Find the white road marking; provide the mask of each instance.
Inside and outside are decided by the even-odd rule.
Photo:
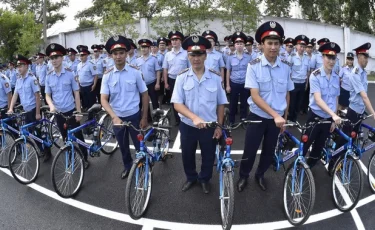
[[[181,137],[180,131],[178,131],[177,135],[174,141],[174,144],[171,150],[180,150],[181,144],[180,139],[180,135]]]

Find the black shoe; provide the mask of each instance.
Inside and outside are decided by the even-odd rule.
[[[84,168],[87,169],[89,168],[90,164],[88,161],[89,160],[84,160]]]
[[[238,192],[242,192],[247,185],[247,178],[240,178],[237,183],[237,188]]]
[[[51,156],[51,152],[47,150],[48,151],[45,151],[44,155],[43,162],[48,162],[50,160]]]
[[[258,178],[257,176],[256,179],[256,180],[260,188],[264,191],[268,190],[267,189],[266,182],[264,178],[262,177]]]
[[[210,190],[210,186],[208,182],[201,182],[201,186],[203,191],[205,194],[209,194]]]
[[[190,189],[196,182],[197,181],[186,181],[182,187],[182,191],[184,191],[184,192]]]
[[[121,174],[121,179],[124,179],[128,177],[130,170],[131,169],[125,169]]]

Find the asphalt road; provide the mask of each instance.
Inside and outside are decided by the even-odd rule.
[[[126,181],[119,178],[122,168],[121,152],[117,151],[111,156],[102,155],[97,158],[90,158],[91,166],[86,172],[82,188],[79,194],[73,199],[64,199],[55,194],[51,182],[50,174],[51,162],[42,164],[38,177],[35,183],[28,186],[21,185],[14,180],[6,169],[0,171],[0,195],[1,199],[0,214],[0,229],[150,229],[221,229],[218,184],[218,175],[215,171],[211,183],[211,193],[207,195],[203,194],[200,187],[196,186],[187,192],[182,192],[181,187],[185,180],[178,144],[171,143],[175,152],[174,157],[166,162],[157,163],[154,168],[154,178],[153,189],[148,210],[144,218],[137,221],[131,219],[126,213],[124,192]],[[234,229],[271,229],[292,228],[285,218],[283,211],[283,204],[282,195],[283,189],[284,169],[274,173],[271,167],[265,176],[268,182],[268,191],[262,192],[255,182],[252,171],[249,181],[249,185],[243,193],[235,192]],[[342,213],[335,208],[331,195],[331,179],[328,175],[323,165],[319,163],[313,170],[316,187],[316,200],[313,212],[308,222],[298,229],[374,229],[375,220],[373,216],[375,212],[375,196],[370,191],[365,173],[364,187],[361,200],[355,209],[348,213]],[[233,159],[239,159],[243,148],[245,129],[239,129],[233,132]],[[375,100],[375,84],[369,84],[369,98]],[[368,159],[373,151],[365,153],[361,160],[367,168]],[[197,168],[200,168],[200,154],[197,154]],[[370,119],[365,123],[375,126],[375,121]],[[175,127],[172,132],[175,140],[178,132]],[[305,122],[305,116],[300,116],[300,122]],[[238,168],[235,174],[235,183],[238,179]],[[57,149],[52,150],[56,153]],[[296,130],[292,132],[297,134]]]

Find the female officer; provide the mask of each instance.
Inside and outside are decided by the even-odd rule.
[[[349,93],[350,87],[350,82],[349,78],[354,67],[353,65],[354,59],[354,55],[352,52],[348,52],[346,58],[346,66],[342,67],[340,71],[339,75],[341,83],[340,93],[339,100],[339,108],[340,110],[345,109],[348,107],[349,103],[349,97],[350,91]]]
[[[179,114],[181,118],[180,128],[183,165],[187,180],[183,186],[181,191],[186,191],[192,187],[198,180],[201,184],[204,193],[208,194],[210,190],[208,182],[211,179],[215,154],[215,142],[214,138],[220,138],[222,132],[219,128],[215,129],[207,129],[203,122],[216,121],[222,124],[224,115],[224,106],[227,102],[225,93],[222,87],[221,81],[221,77],[216,71],[206,68],[204,64],[207,56],[206,50],[211,48],[211,43],[205,38],[201,36],[191,36],[184,40],[182,47],[188,51],[188,57],[191,64],[191,67],[184,70],[177,76],[174,90],[172,96],[171,101],[174,105],[175,109]],[[196,173],[196,164],[195,160],[196,150],[198,142],[201,149],[202,162],[200,174]]]
[[[341,50],[337,43],[329,42],[319,47],[319,51],[322,55],[323,66],[312,72],[309,79],[310,87],[310,101],[309,105],[310,109],[308,113],[307,123],[314,122],[317,118],[321,120],[332,120],[335,122],[331,124],[320,124],[312,127],[305,132],[309,137],[307,142],[304,146],[304,154],[306,154],[312,143],[314,143],[308,159],[307,160],[307,164],[312,168],[320,158],[322,150],[329,133],[333,131],[335,127],[335,123],[338,124],[341,122],[341,118],[336,115],[338,101],[338,97],[340,94],[339,85],[340,81],[337,73],[333,71],[336,61],[336,56]]]

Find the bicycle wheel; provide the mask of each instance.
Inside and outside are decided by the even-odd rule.
[[[49,124],[49,134],[53,143],[56,146],[54,147],[61,148],[63,145],[64,147],[65,141],[63,139],[61,132],[58,127],[56,121],[55,116],[52,116],[50,119],[51,122],[54,122]]]
[[[363,186],[362,173],[361,168],[357,160],[354,159],[351,155],[347,155],[347,157],[343,156],[339,158],[334,167],[333,175],[332,180],[332,194],[335,205],[339,210],[343,212],[347,212],[353,209],[357,204],[360,198]]]
[[[67,145],[59,150],[54,159],[52,164],[51,173],[52,183],[55,190],[58,195],[64,198],[68,198],[76,195],[81,187],[83,181],[85,169],[84,168],[84,161],[82,155],[78,147],[74,146],[74,153],[73,155],[71,146]]]
[[[222,225],[223,230],[227,230],[231,229],[232,225],[233,218],[234,204],[234,189],[233,176],[233,172],[225,170],[222,174],[222,180],[220,184],[221,184],[220,199],[221,217]]]
[[[288,220],[292,225],[297,226],[301,225],[307,221],[312,212],[315,201],[315,195],[316,195],[314,179],[310,169],[307,167],[303,167],[305,166],[301,163],[299,161],[294,169],[294,163],[290,164],[286,172],[286,175],[284,181],[284,190],[283,194],[284,208],[284,212]]]
[[[229,118],[229,111],[230,113],[229,108],[225,108],[224,112],[224,116],[223,125],[226,127],[230,125]]]
[[[375,193],[375,178],[373,176],[375,172],[375,150],[370,158],[370,160],[368,164],[368,180],[370,188],[372,193]]]
[[[1,146],[0,151],[0,167],[3,168],[7,168],[9,165],[9,151],[11,147],[15,141],[13,135],[8,131],[0,130],[0,142]]]
[[[30,140],[26,139],[26,144],[23,138],[18,138],[13,144],[10,149],[8,162],[10,171],[12,175],[19,183],[24,184],[28,184],[33,182],[37,177],[39,171],[40,165],[38,154],[38,151],[34,145]]]
[[[134,164],[131,169],[127,182],[125,193],[126,206],[130,217],[134,219],[138,219],[142,217],[145,213],[147,209],[152,190],[152,167],[149,163],[148,169],[146,169],[146,164],[145,159],[141,159],[141,160]]]
[[[118,143],[114,132],[113,131],[113,123],[111,117],[107,114],[105,114],[104,117],[100,123],[100,124],[104,126],[99,126],[99,140],[101,141],[102,149],[101,147],[101,152],[107,155],[111,155],[112,154],[116,151],[118,147]]]

